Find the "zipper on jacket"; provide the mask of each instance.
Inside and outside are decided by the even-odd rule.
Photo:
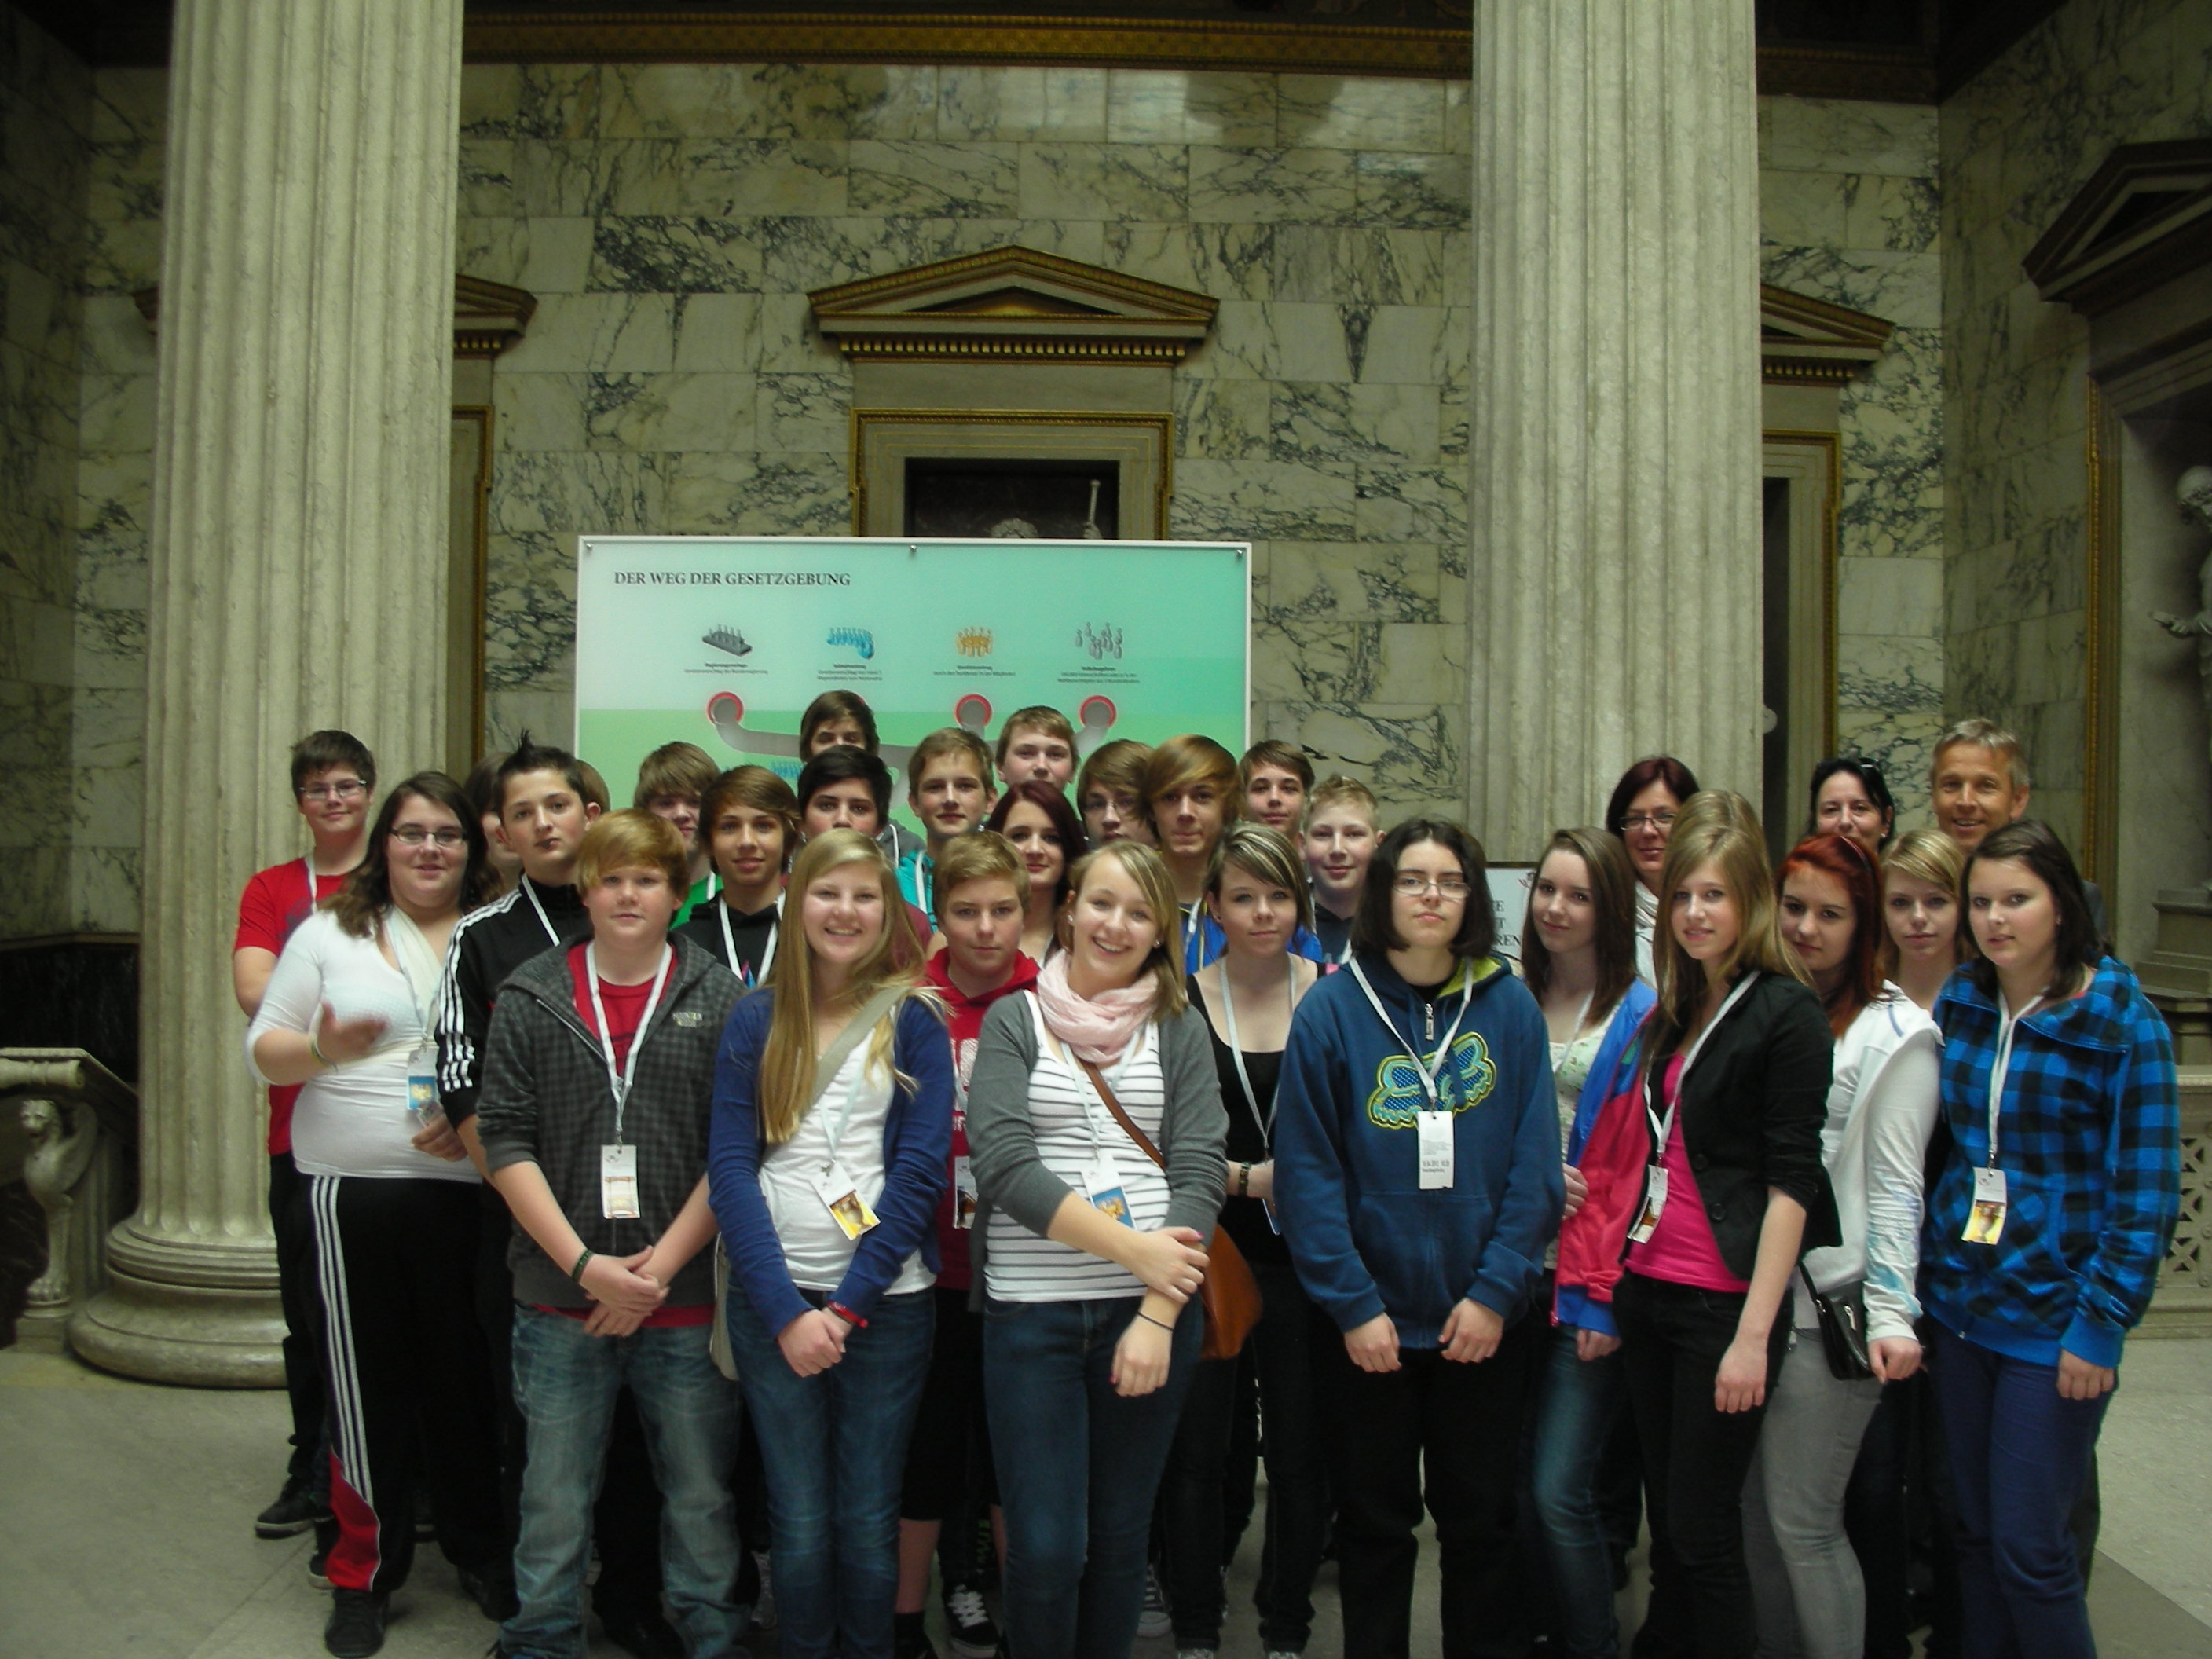
[[[1425,1035],[1424,1041],[1425,1046],[1432,1049],[1436,1041],[1435,1021],[1435,1003],[1424,996],[1422,1000],[1424,1017]]]

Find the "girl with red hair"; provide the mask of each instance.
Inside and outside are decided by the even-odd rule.
[[[1762,1656],[1804,1655],[1813,1659],[1857,1659],[1863,1650],[1865,1595],[1857,1562],[1844,1532],[1844,1492],[1884,1381],[1911,1375],[1921,1359],[1913,1328],[1925,1146],[1937,1115],[1940,1039],[1932,1019],[1879,971],[1883,934],[1881,876],[1873,858],[1855,838],[1833,833],[1807,837],[1784,860],[1778,880],[1783,935],[1813,978],[1837,1041],[1821,1149],[1834,1195],[1843,1243],[1807,1253],[1793,1291],[1795,1339],[1770,1398],[1759,1451],[1744,1492],[1747,1561],[1752,1573]],[[1871,1372],[1840,1379],[1831,1370],[1814,1301],[1815,1291],[1860,1323]]]

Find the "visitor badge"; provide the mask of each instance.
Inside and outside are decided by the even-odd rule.
[[[1129,1206],[1118,1170],[1110,1156],[1101,1154],[1092,1165],[1086,1184],[1087,1196],[1092,1206],[1112,1218],[1127,1225],[1134,1226]]]
[[[408,1104],[420,1127],[427,1128],[443,1115],[436,1084],[436,1049],[434,1044],[427,1043],[416,1047],[410,1054],[408,1063]]]
[[[952,1160],[953,1224],[957,1230],[972,1230],[979,1203],[979,1194],[969,1157],[961,1154]]]
[[[607,1218],[640,1218],[636,1147],[626,1144],[603,1145],[601,1184],[603,1216]]]
[[[2007,1182],[2004,1172],[1996,1167],[1976,1169],[1973,1199],[1962,1235],[1963,1242],[1994,1245],[2000,1241],[2008,1207]]]
[[[815,1182],[815,1186],[830,1215],[848,1240],[854,1240],[878,1224],[878,1219],[841,1164],[832,1162]]]
[[[1419,1185],[1421,1189],[1449,1188],[1453,1185],[1454,1166],[1453,1115],[1448,1112],[1425,1110],[1417,1113],[1419,1144]]]
[[[1631,1243],[1648,1243],[1653,1236],[1665,1206],[1668,1193],[1668,1172],[1663,1166],[1654,1164],[1647,1169],[1647,1184],[1643,1207],[1638,1220],[1627,1236]]]

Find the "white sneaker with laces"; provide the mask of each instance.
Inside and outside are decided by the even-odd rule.
[[[1137,1632],[1140,1638],[1154,1639],[1172,1634],[1173,1625],[1165,1593],[1156,1568],[1147,1567],[1145,1595]]]

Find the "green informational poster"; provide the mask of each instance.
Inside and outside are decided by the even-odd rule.
[[[605,777],[617,805],[627,805],[641,758],[678,738],[700,744],[721,766],[756,762],[796,780],[799,717],[816,696],[841,687],[860,695],[873,708],[900,817],[904,814],[906,752],[930,730],[960,723],[994,742],[1006,714],[1033,703],[1058,708],[1077,729],[1079,754],[1120,737],[1151,743],[1180,732],[1201,732],[1242,752],[1249,700],[1249,548],[1243,544],[1034,540],[922,541],[854,538],[581,537],[578,544],[575,746]]]

